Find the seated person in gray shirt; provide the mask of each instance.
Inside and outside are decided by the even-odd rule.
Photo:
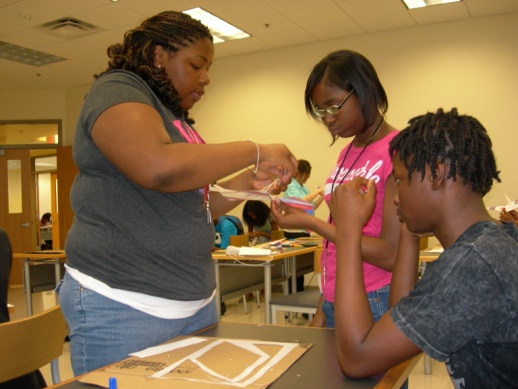
[[[445,362],[455,388],[517,388],[518,381],[518,245],[488,213],[482,197],[489,192],[494,180],[500,181],[489,137],[484,127],[473,117],[458,114],[456,108],[447,113],[441,110],[411,119],[409,126],[391,141],[390,150],[398,192],[394,200],[402,226],[397,262],[394,271],[391,290],[391,309],[375,324],[364,292],[360,244],[362,226],[368,220],[375,203],[375,184],[361,177],[335,190],[330,205],[336,223],[337,271],[335,306],[337,347],[339,363],[344,374],[353,377],[364,377],[382,372],[423,351],[435,359]],[[419,244],[417,234],[433,233],[445,249],[441,256],[429,265],[421,280],[416,283]]]

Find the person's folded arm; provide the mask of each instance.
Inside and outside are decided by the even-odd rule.
[[[418,279],[419,251],[419,244],[420,238],[408,230],[405,224],[402,224],[397,256],[393,272],[389,302],[389,306],[391,307],[397,303],[402,297],[406,296],[413,290]]]
[[[375,203],[375,183],[359,177],[350,182],[337,188],[331,198],[330,207],[337,226],[336,238],[337,254],[337,265],[334,310],[336,342],[338,361],[342,372],[349,377],[365,377],[380,373],[419,353],[420,349],[405,336],[392,321],[388,312],[375,324],[365,291],[362,262],[362,228],[370,216]],[[362,186],[368,188],[365,196],[359,191]]]

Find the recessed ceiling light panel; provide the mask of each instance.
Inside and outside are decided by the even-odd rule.
[[[61,61],[67,59],[61,57],[30,49],[5,42],[0,42],[0,58],[38,67]]]
[[[208,27],[214,39],[214,43],[220,43],[225,41],[245,38],[250,37],[250,35],[225,21],[206,11],[199,7],[183,11],[182,12],[189,15],[193,18],[200,21],[203,24]]]
[[[408,9],[412,9],[425,7],[427,6],[443,4],[462,1],[463,0],[402,0],[405,5]]]

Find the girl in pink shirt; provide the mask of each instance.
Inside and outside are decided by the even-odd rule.
[[[387,96],[372,64],[362,55],[353,51],[341,50],[329,54],[314,67],[308,79],[305,92],[306,111],[311,117],[325,125],[331,134],[334,142],[340,138],[354,138],[341,152],[336,163],[325,183],[325,199],[327,203],[336,187],[359,176],[375,180],[377,190],[376,205],[372,216],[363,228],[362,243],[363,272],[366,291],[374,318],[378,320],[388,308],[388,301],[392,271],[395,261],[401,226],[397,216],[393,198],[396,193],[396,184],[392,176],[392,165],[388,150],[388,143],[399,132],[384,120],[384,115],[388,108]],[[335,227],[331,214],[326,222],[296,209],[283,206],[277,199],[272,207],[272,213],[281,228],[303,228],[311,230],[325,237],[322,258],[322,298],[316,313],[310,325],[334,327],[334,302],[336,270]]]

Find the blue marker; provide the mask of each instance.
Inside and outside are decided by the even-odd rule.
[[[115,377],[110,377],[109,380],[109,389],[117,389],[117,381]]]

